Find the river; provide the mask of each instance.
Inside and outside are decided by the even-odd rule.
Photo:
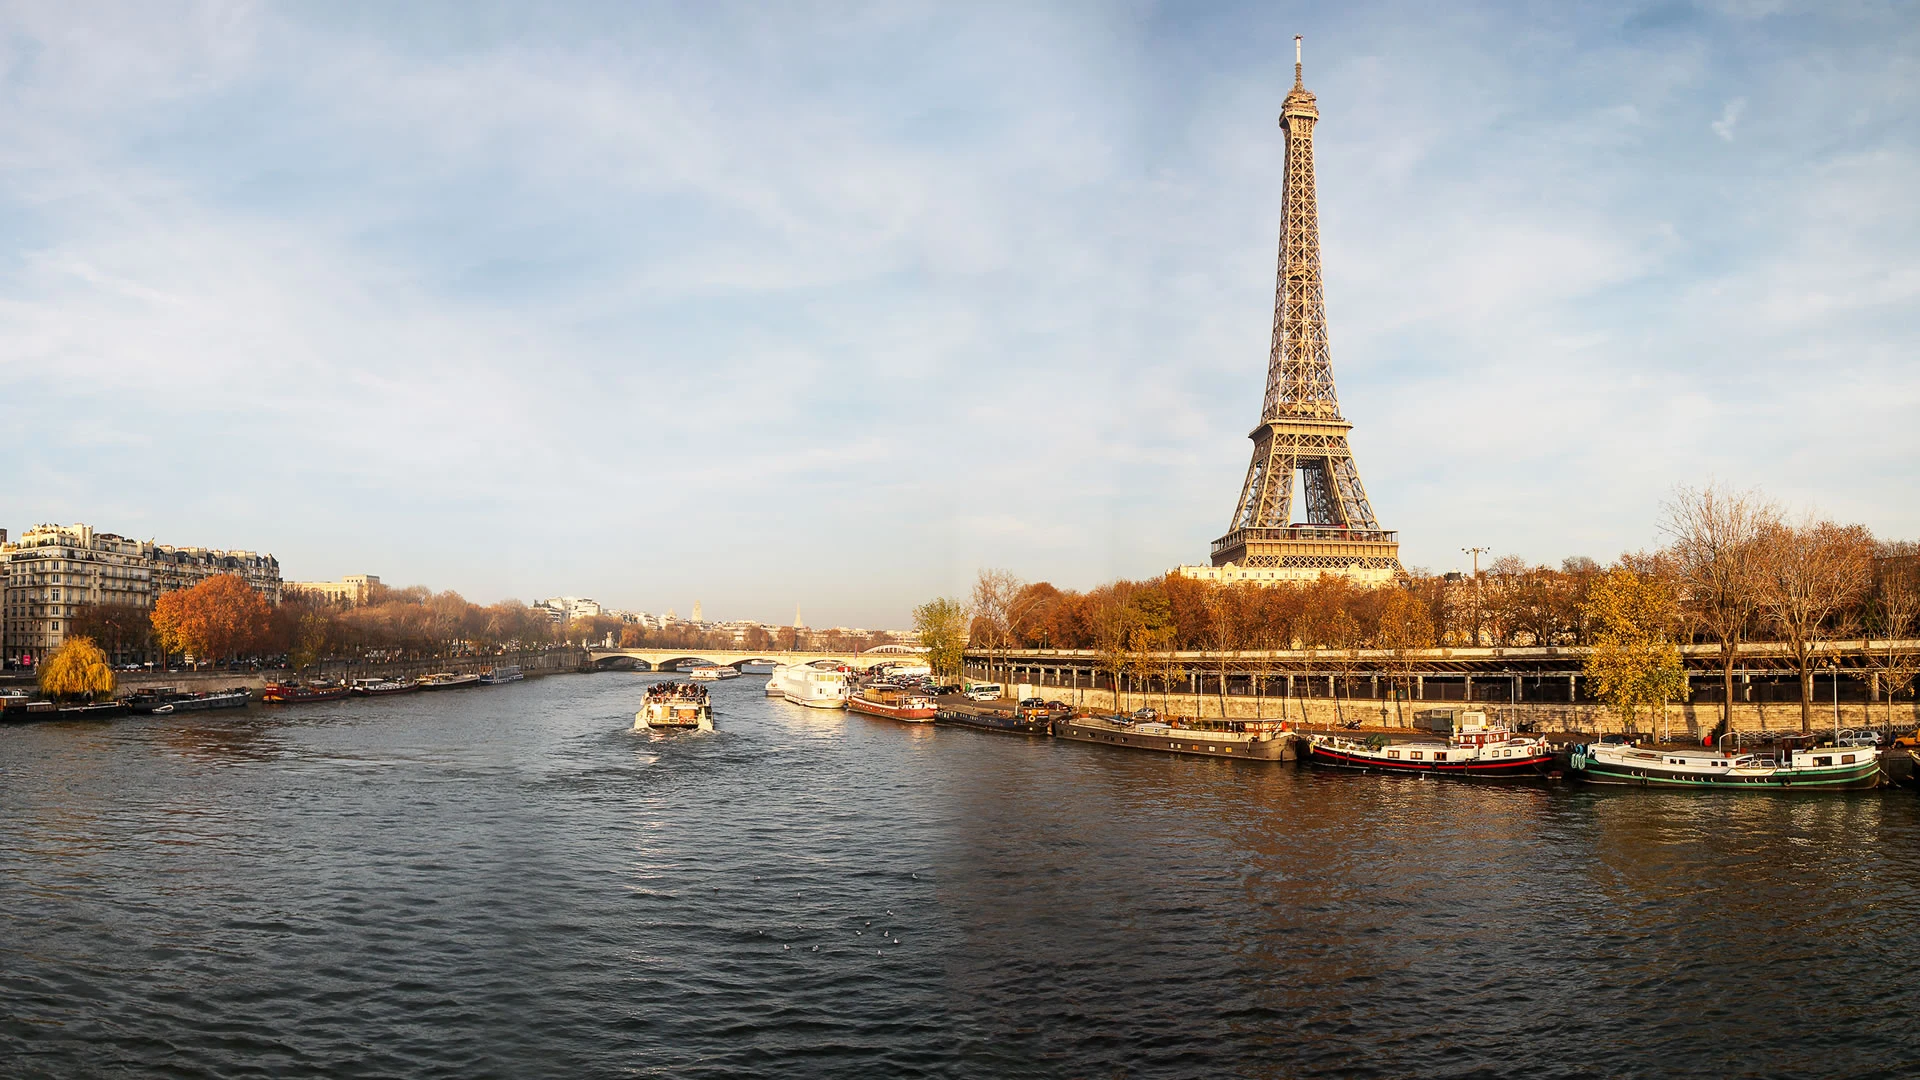
[[[648,674],[607,673],[369,701],[0,729],[0,1071],[6,1075],[888,1077],[1911,1075],[1920,1054],[1914,991],[1920,952],[1920,801],[1909,791],[1795,797],[1503,787],[1158,755],[811,711],[765,699],[755,676],[716,686],[716,732],[655,736],[628,730]]]

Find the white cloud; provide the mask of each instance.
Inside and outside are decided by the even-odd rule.
[[[1745,97],[1737,97],[1729,100],[1724,104],[1720,118],[1709,125],[1713,132],[1722,140],[1729,143],[1734,141],[1735,129],[1747,106]]]
[[[881,623],[988,564],[1078,587],[1202,557],[1237,494],[1264,375],[1282,146],[1272,118],[1289,75],[1221,36],[1258,37],[1267,20],[1142,24],[1133,9],[897,9],[587,16],[429,48],[370,26],[311,25],[276,7],[206,5],[182,15],[131,5],[114,16],[27,5],[0,17],[0,212],[17,244],[0,259],[0,390],[16,403],[7,505],[17,513],[273,550],[299,576],[365,570],[491,596],[587,592],[626,606],[661,606],[699,581],[710,611],[776,618],[797,598],[821,621]],[[1497,16],[1410,9],[1386,37],[1335,21],[1312,29],[1307,81],[1320,96],[1321,209],[1337,378],[1373,503],[1417,562],[1444,568],[1464,542],[1554,559],[1650,543],[1653,505],[1672,483],[1710,471],[1810,491],[1827,441],[1806,424],[1846,423],[1849,396],[1877,423],[1912,398],[1916,225],[1902,193],[1919,160],[1905,131],[1857,124],[1818,148],[1780,139],[1811,110],[1857,98],[1894,117],[1915,105],[1898,30],[1807,46],[1805,63],[1840,75],[1782,71],[1780,93],[1741,86],[1776,124],[1744,129],[1726,56],[1697,36],[1624,44],[1607,24],[1565,13],[1508,33]],[[1843,480],[1830,494],[1881,530],[1920,530],[1920,518]],[[1729,149],[1699,161],[1697,118],[1718,101]],[[1881,422],[1882,443],[1911,459],[1911,437]]]

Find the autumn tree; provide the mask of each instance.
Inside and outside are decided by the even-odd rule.
[[[1249,618],[1252,608],[1250,590],[1260,587],[1246,582],[1242,582],[1229,586],[1210,586],[1207,598],[1207,632],[1203,645],[1213,654],[1218,682],[1216,687],[1222,718],[1227,716],[1226,686],[1235,655],[1246,647]]]
[[[157,599],[151,618],[155,636],[164,652],[192,653],[197,659],[222,660],[256,648],[268,631],[269,609],[266,601],[237,574],[222,574],[209,577],[192,587],[168,592]]]
[[[1664,580],[1620,567],[1594,581],[1584,614],[1595,630],[1595,641],[1584,667],[1597,698],[1617,712],[1631,731],[1641,708],[1663,708],[1668,700],[1685,694],[1688,683],[1677,646],[1670,636],[1676,613],[1673,593]]]
[[[938,597],[917,606],[912,612],[914,629],[922,646],[928,649],[929,664],[941,677],[957,677],[961,668],[968,635],[969,613],[959,600],[949,597]]]
[[[1411,684],[1414,660],[1412,650],[1432,648],[1434,641],[1434,629],[1429,607],[1409,590],[1397,587],[1387,587],[1382,597],[1375,640],[1376,646],[1391,653],[1390,678],[1398,681],[1402,692],[1394,695],[1396,719],[1404,719],[1402,700]]]
[[[1864,527],[1823,521],[1791,525],[1774,522],[1764,531],[1759,545],[1758,606],[1766,621],[1778,631],[1788,646],[1798,676],[1803,734],[1811,731],[1814,654],[1822,638],[1836,636],[1834,619],[1857,603],[1867,592],[1872,582],[1873,539]]]
[[[1680,487],[1665,505],[1662,529],[1673,539],[1670,551],[1682,599],[1695,620],[1720,646],[1723,712],[1721,730],[1732,729],[1733,674],[1737,649],[1755,620],[1760,598],[1762,540],[1779,518],[1777,507],[1758,493],[1733,491],[1716,484],[1700,489]]]
[[[110,696],[114,687],[114,676],[106,656],[90,637],[81,635],[68,637],[55,653],[39,666],[38,683],[41,693],[57,700]]]
[[[1110,675],[1116,711],[1125,712],[1125,679],[1133,665],[1133,640],[1139,617],[1138,610],[1121,600],[1114,590],[1105,595],[1095,617],[1095,649],[1097,670]]]

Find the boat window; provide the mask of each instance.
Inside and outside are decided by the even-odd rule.
[[[1854,763],[1856,759],[1856,755],[1852,754],[1842,755],[1841,764],[1849,764]]]
[[[1387,756],[1391,759],[1397,759],[1401,756],[1399,751],[1389,751]]]
[[[1409,757],[1414,760],[1422,760],[1424,757],[1424,753],[1420,751],[1411,751]]]
[[[1832,760],[1830,756],[1823,756],[1815,759],[1815,764],[1820,765],[1828,765],[1832,764]]]

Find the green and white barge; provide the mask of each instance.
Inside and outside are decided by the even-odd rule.
[[[1801,748],[1783,748],[1776,753],[1642,747],[1631,744],[1582,744],[1571,748],[1568,777],[1572,779],[1600,785],[1738,790],[1852,790],[1876,788],[1883,783],[1879,749],[1869,745],[1835,745]]]

